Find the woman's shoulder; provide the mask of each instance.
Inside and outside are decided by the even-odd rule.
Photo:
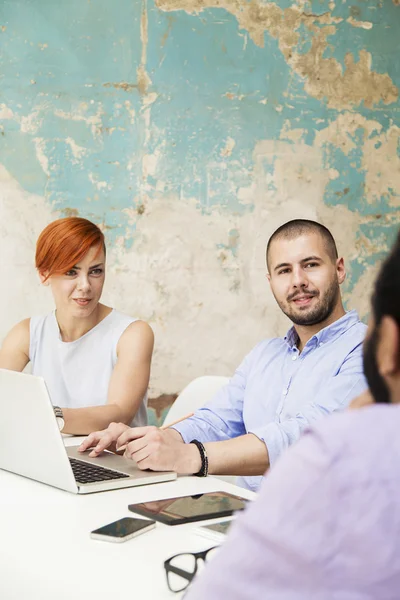
[[[54,310],[51,313],[39,315],[34,315],[30,317],[31,318],[26,320],[29,321],[28,327],[32,336],[38,331],[42,329],[46,324],[50,325],[55,319]]]
[[[8,339],[12,338],[15,340],[21,341],[26,339],[29,340],[30,330],[30,325],[31,317],[23,320],[14,325],[7,335]]]
[[[0,366],[3,368],[21,371],[23,370],[29,360],[29,352],[30,332],[29,327],[30,319],[27,318],[14,325],[12,329],[7,334],[0,349]]]
[[[117,357],[128,352],[131,353],[132,349],[153,348],[154,338],[153,330],[148,323],[136,317],[131,316],[113,309],[108,318],[110,318],[112,323],[113,339],[113,357],[116,362]]]
[[[120,330],[120,335],[125,337],[143,335],[147,332],[152,331],[152,330],[149,324],[140,318],[131,316],[116,310],[114,308],[111,314],[113,321],[115,327]]]
[[[138,318],[134,319],[132,317],[126,327],[122,330],[117,343],[117,350],[118,354],[122,351],[129,351],[133,348],[150,349],[152,350],[154,343],[154,334],[150,325],[146,322]]]

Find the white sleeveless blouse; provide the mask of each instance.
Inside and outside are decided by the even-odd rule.
[[[68,408],[75,408],[104,405],[107,401],[108,391],[111,375],[117,360],[117,344],[122,334],[131,323],[137,320],[113,309],[101,322],[77,340],[63,343],[54,311],[46,316],[35,316],[30,319],[30,345],[29,356],[32,367],[32,374],[44,377],[53,405]],[[147,394],[141,404],[130,426],[147,426]]]

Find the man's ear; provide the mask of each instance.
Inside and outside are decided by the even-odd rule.
[[[42,284],[42,285],[49,286],[50,284],[50,280],[48,276],[48,271],[38,271],[39,277]]]
[[[379,338],[377,352],[377,360],[379,371],[382,376],[390,376],[396,374],[400,369],[400,337],[399,328],[395,320],[390,316],[387,315],[382,318],[379,328]]]
[[[267,279],[270,283],[271,280],[271,277],[269,272],[267,271],[266,275]]]
[[[346,271],[343,258],[338,258],[336,262],[336,270],[337,272],[339,285],[341,285],[344,281],[346,277]]]

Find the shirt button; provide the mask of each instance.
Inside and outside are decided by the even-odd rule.
[[[293,355],[292,357],[292,361],[295,361],[297,359],[297,355]]]

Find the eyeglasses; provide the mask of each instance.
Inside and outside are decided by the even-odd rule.
[[[216,546],[203,551],[195,553],[184,553],[178,554],[168,559],[164,562],[164,566],[166,573],[168,586],[171,591],[176,593],[182,591],[188,587],[199,569],[199,560],[205,562],[211,558],[218,549],[219,548]]]

